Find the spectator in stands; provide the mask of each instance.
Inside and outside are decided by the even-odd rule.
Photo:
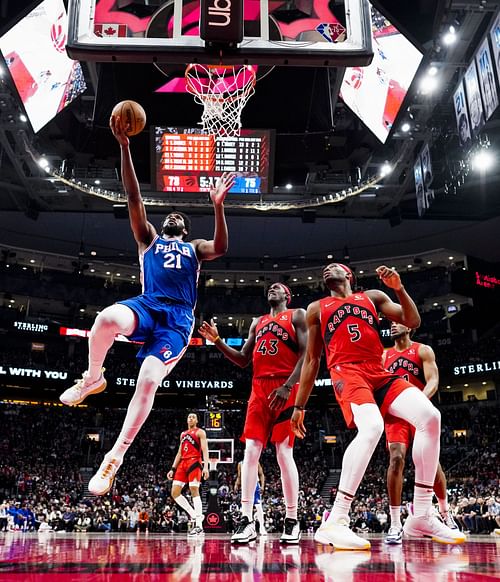
[[[75,516],[75,514],[70,507],[65,507],[65,509],[62,515],[62,521],[63,529],[67,532],[72,532],[74,528]]]
[[[138,518],[138,531],[145,532],[147,532],[149,527],[150,522],[150,518],[148,513],[145,509],[141,509],[143,510],[139,511]]]
[[[77,532],[87,532],[91,530],[92,524],[92,520],[90,516],[83,511],[80,511],[77,516],[76,522],[74,527]]]
[[[8,507],[8,504],[4,502],[3,501],[0,505],[0,531],[7,531],[8,517],[7,511]]]

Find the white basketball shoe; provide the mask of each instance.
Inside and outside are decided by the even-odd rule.
[[[458,529],[453,529],[449,527],[438,518],[431,508],[425,516],[421,516],[417,517],[410,513],[403,526],[403,530],[406,535],[420,537],[428,537],[436,542],[444,544],[460,544],[466,541],[466,535]]]
[[[324,522],[314,534],[314,540],[320,543],[330,545],[339,550],[370,550],[371,546],[369,541],[355,534],[349,527],[349,521],[346,519],[341,519],[335,523]]]
[[[69,406],[75,406],[84,401],[86,397],[92,394],[96,394],[104,391],[107,385],[107,382],[104,377],[103,373],[106,369],[102,368],[100,376],[95,382],[88,382],[88,373],[87,371],[83,373],[82,378],[76,381],[74,385],[61,394],[59,398],[62,403]]]
[[[99,496],[105,495],[112,487],[116,474],[122,463],[123,462],[106,454],[97,472],[90,480],[88,486],[89,492],[94,495]]]

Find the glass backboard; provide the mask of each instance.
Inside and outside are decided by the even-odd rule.
[[[200,14],[202,10],[199,0],[69,0],[69,25],[67,51],[71,58],[89,61],[146,62],[177,64],[183,63],[318,66],[367,66],[373,58],[369,6],[367,0],[243,0],[243,40],[229,45],[210,46],[200,36]],[[215,1],[219,3],[223,0],[200,0],[206,2]]]

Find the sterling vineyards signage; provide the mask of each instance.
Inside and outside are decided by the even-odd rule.
[[[500,371],[500,361],[492,361],[488,362],[469,363],[464,365],[455,366],[453,369],[453,376],[461,376],[475,374],[483,374],[481,373]]]

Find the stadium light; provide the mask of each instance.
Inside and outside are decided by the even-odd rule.
[[[439,82],[437,77],[433,75],[426,74],[420,81],[420,89],[422,94],[429,94],[433,92],[438,88]]]
[[[406,133],[410,131],[411,127],[410,123],[408,122],[404,122],[401,127],[401,130]]]
[[[488,150],[483,148],[474,154],[471,159],[471,164],[474,171],[481,172],[485,172],[492,168],[495,162],[495,158],[492,152]]]
[[[380,177],[382,177],[382,178],[388,175],[392,172],[393,169],[391,165],[386,161],[381,167],[380,170]]]
[[[450,25],[447,31],[442,37],[442,41],[445,46],[449,46],[455,43],[457,39],[456,30],[455,26],[451,25]]]

